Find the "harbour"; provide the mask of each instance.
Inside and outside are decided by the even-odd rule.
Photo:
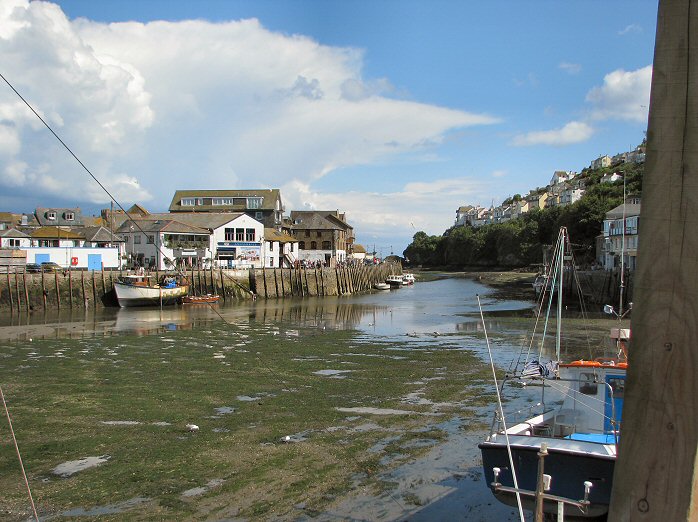
[[[503,295],[470,279],[449,277],[416,284],[393,292],[338,296],[253,300],[217,305],[216,313],[205,306],[152,309],[107,308],[79,313],[66,311],[20,317],[3,316],[3,373],[9,377],[4,387],[41,517],[114,508],[114,519],[180,518],[199,517],[262,520],[270,518],[330,520],[361,512],[364,520],[427,520],[440,513],[456,520],[516,520],[513,509],[493,502],[483,479],[476,446],[486,431],[493,393],[475,295],[482,296],[488,331],[496,332],[497,360],[505,368],[525,335],[533,302]],[[2,442],[2,488],[9,492],[0,503],[4,519],[23,520],[28,514],[12,447]],[[63,477],[53,472],[60,465],[90,458],[99,463]],[[567,351],[585,347],[581,323],[573,318]],[[608,320],[600,319],[594,332],[600,340],[606,333]],[[190,433],[185,425],[194,423],[200,431]],[[467,498],[467,511],[456,507]],[[510,408],[525,407],[513,401]]]

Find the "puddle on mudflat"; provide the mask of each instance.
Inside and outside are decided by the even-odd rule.
[[[231,413],[235,412],[235,407],[224,406],[222,407],[215,408],[215,412],[219,415],[231,414]]]
[[[111,457],[107,454],[102,456],[93,456],[73,461],[68,461],[58,465],[51,472],[65,478],[84,470],[93,467],[98,466],[108,461]]]
[[[136,497],[131,499],[115,503],[102,506],[97,506],[85,509],[86,508],[77,508],[63,512],[58,516],[62,517],[94,517],[104,515],[119,514],[131,509],[143,503],[150,501],[152,499],[145,497]],[[54,517],[44,517],[44,521]]]
[[[224,483],[224,479],[212,479],[204,486],[196,487],[182,492],[181,497],[193,497],[201,495],[214,488],[218,487]]]
[[[284,443],[296,443],[306,441],[312,430],[307,430],[298,433],[281,437],[280,441]]]
[[[138,421],[124,420],[115,420],[113,421],[100,421],[101,424],[106,425],[111,425],[115,426],[119,425],[128,426],[132,426],[141,424],[142,423]]]
[[[343,374],[352,372],[349,370],[342,370],[326,369],[324,370],[319,370],[311,373],[316,375],[325,376],[332,378],[339,379],[343,379],[347,377]]]
[[[444,415],[442,413],[432,412],[417,412],[413,411],[384,408],[362,407],[337,407],[336,410],[341,412],[350,413],[355,413],[379,415],[411,415],[434,416]]]

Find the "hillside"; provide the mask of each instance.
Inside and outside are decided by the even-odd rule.
[[[449,228],[440,236],[429,236],[424,232],[416,232],[412,243],[405,249],[404,254],[411,264],[429,267],[442,266],[458,268],[468,267],[479,268],[517,268],[543,262],[543,246],[553,244],[561,226],[567,226],[576,251],[575,256],[580,263],[590,263],[594,260],[596,238],[602,231],[605,214],[623,202],[623,179],[610,183],[599,183],[604,174],[622,171],[626,177],[626,194],[641,195],[644,164],[627,163],[620,166],[595,169],[585,169],[575,178],[584,182],[585,191],[581,199],[571,205],[531,211],[516,219],[475,228],[468,225]]]

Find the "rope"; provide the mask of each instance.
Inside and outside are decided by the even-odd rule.
[[[498,409],[501,419],[504,431],[508,455],[512,473],[514,488],[518,490],[518,483],[508,434],[507,432],[506,421],[504,416],[502,402],[497,379],[492,353],[481,304],[479,295],[476,295],[477,299],[485,338],[489,355],[491,368],[495,384],[495,388],[497,393]],[[517,490],[516,497],[521,522],[525,522],[525,518],[521,501],[520,493]]]
[[[34,502],[29,483],[25,470],[13,428],[9,410],[7,406],[1,386],[0,387],[0,394],[8,422],[12,438],[21,469],[22,475],[24,480],[31,505],[34,518],[37,522],[39,522],[39,519]]]

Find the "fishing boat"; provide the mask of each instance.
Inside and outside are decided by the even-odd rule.
[[[498,394],[511,384],[541,393],[543,398],[533,407],[529,417],[518,420],[507,419],[501,406],[495,414],[489,436],[480,444],[485,478],[496,498],[504,503],[526,509],[578,517],[597,517],[608,513],[620,431],[630,329],[612,328],[613,353],[612,357],[582,359],[565,362],[560,361],[562,298],[553,300],[553,289],[561,297],[565,278],[573,274],[574,261],[565,228],[560,231],[555,251],[555,261],[538,305],[537,328],[523,358],[497,385]],[[546,337],[553,330],[548,314],[543,321],[543,311],[549,312],[555,307],[558,313],[555,322],[555,359],[544,363],[541,357]],[[540,343],[539,354],[531,355],[536,342]]]
[[[390,275],[386,278],[385,283],[387,284],[392,288],[400,288],[403,284],[403,280],[401,275]]]
[[[210,304],[217,303],[220,299],[220,295],[210,294],[196,296],[192,295],[187,295],[182,298],[182,304]]]
[[[411,285],[415,283],[415,278],[414,274],[410,273],[404,273],[402,277],[403,277],[403,284],[410,285]]]
[[[120,280],[114,283],[114,288],[118,302],[120,307],[169,305],[174,304],[188,293],[188,285],[178,284],[174,278],[170,277],[165,277],[159,282],[154,282],[152,276],[140,275],[128,275],[120,278]]]
[[[383,291],[384,290],[388,290],[391,288],[389,284],[382,282],[378,282],[373,285],[373,287],[374,289]]]

